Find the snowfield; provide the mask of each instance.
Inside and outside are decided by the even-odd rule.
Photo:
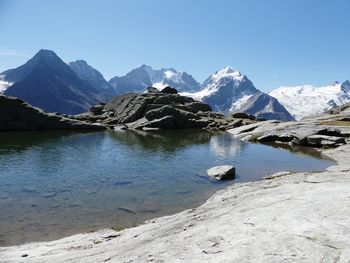
[[[350,101],[350,82],[348,81],[343,83],[339,83],[335,82],[334,84],[327,86],[318,86],[307,85],[291,87],[281,87],[274,90],[269,93],[269,95],[276,98],[295,118],[295,119],[299,120],[306,116],[318,114],[337,106],[344,104]]]

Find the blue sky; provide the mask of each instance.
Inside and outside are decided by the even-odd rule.
[[[349,17],[350,1],[344,0],[184,0],[88,0],[82,1],[62,0],[58,1],[32,0],[0,0],[0,71],[21,65],[42,48],[54,50],[63,60],[70,61],[82,58],[102,72],[107,80],[116,75],[123,75],[131,69],[146,63],[154,68],[171,67],[191,73],[197,80],[202,81],[208,76],[224,66],[229,65],[247,75],[260,90],[267,91],[282,85],[310,84],[319,85],[350,79],[350,21]]]

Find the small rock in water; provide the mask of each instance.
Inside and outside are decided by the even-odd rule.
[[[221,166],[216,166],[209,169],[207,171],[208,176],[212,177],[213,179],[220,180],[231,180],[235,178],[235,167],[228,165],[225,165]]]

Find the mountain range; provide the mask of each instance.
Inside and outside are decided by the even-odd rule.
[[[51,50],[41,50],[22,66],[0,73],[0,93],[21,98],[34,106],[49,112],[57,112],[69,114],[77,114],[87,111],[90,107],[102,102],[106,102],[116,95],[132,92],[145,92],[146,88],[152,86],[160,90],[167,86],[174,87],[182,94],[210,104],[214,111],[218,111],[227,114],[233,112],[245,112],[266,119],[276,119],[286,121],[300,118],[306,115],[317,113],[350,101],[350,85],[349,81],[342,83],[336,83],[330,86],[324,87],[301,86],[295,87],[281,87],[267,94],[258,90],[247,76],[230,67],[226,67],[209,76],[203,83],[199,83],[194,77],[186,72],[177,71],[173,68],[154,69],[150,66],[144,65],[132,70],[124,76],[117,76],[107,81],[100,72],[83,60],[66,63]]]
[[[118,92],[120,94],[128,92],[144,92],[146,88],[151,86],[160,89],[170,86],[177,89],[180,92],[195,92],[201,90],[201,85],[189,74],[185,72],[180,72],[172,68],[163,68],[159,70],[155,70],[151,67],[146,65],[141,66],[132,70],[124,76],[112,78],[109,82]]]

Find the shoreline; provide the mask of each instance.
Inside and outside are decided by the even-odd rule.
[[[350,208],[350,194],[346,194],[350,184],[350,165],[347,160],[350,150],[350,145],[345,145],[334,149],[321,151],[322,154],[334,160],[338,163],[321,172],[301,172],[276,175],[261,181],[235,184],[217,192],[198,208],[189,209],[171,216],[166,216],[146,221],[143,225],[118,232],[110,229],[106,229],[91,233],[79,234],[48,242],[39,242],[7,247],[0,247],[1,262],[139,262],[153,261],[160,262],[186,262],[201,261],[224,262],[235,260],[242,262],[260,260],[266,262],[288,260],[292,262],[309,262],[332,261],[336,259],[340,262],[345,262],[350,256]]]

